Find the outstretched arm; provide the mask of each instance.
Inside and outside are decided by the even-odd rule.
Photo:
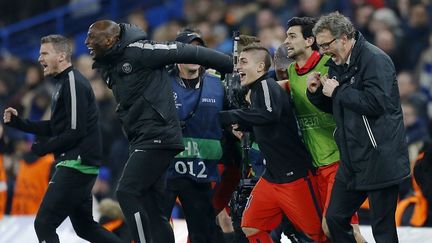
[[[17,110],[11,107],[8,107],[4,112],[4,123],[9,126],[21,130],[25,132],[32,133],[39,136],[43,136],[48,137],[52,135],[50,123],[50,121],[31,121],[27,119],[21,119],[18,115],[18,114]]]
[[[128,48],[138,48],[142,54],[140,59],[144,66],[147,66],[151,68],[157,68],[165,66],[169,64],[178,63],[199,64],[206,67],[215,69],[221,73],[229,73],[233,71],[233,65],[230,56],[214,50],[205,47],[177,42],[166,42],[162,43],[149,41],[144,42],[136,42],[129,45]]]
[[[221,122],[225,124],[235,124],[237,123],[241,125],[257,126],[269,124],[277,122],[279,120],[282,110],[280,92],[276,92],[276,89],[279,89],[279,86],[270,84],[265,80],[261,80],[259,85],[260,85],[256,91],[253,100],[253,104],[252,109],[240,109],[225,111],[220,112]]]

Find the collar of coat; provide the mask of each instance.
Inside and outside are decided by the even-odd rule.
[[[103,56],[96,58],[93,64],[92,69],[99,68],[107,66],[113,61],[123,54],[124,50],[128,45],[137,41],[143,40],[147,40],[147,34],[143,30],[138,27],[134,25],[124,23],[120,23],[120,35],[119,39],[111,48],[107,50]]]
[[[54,79],[58,80],[62,79],[66,77],[68,77],[68,73],[72,70],[73,70],[73,66],[72,65],[70,66],[61,72],[54,76]]]
[[[261,83],[259,82],[266,79],[270,79],[269,73],[267,72],[265,73],[260,77],[256,80],[248,85],[247,87],[248,89],[252,89],[257,86],[258,83]]]

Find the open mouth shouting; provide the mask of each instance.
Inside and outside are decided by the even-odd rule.
[[[41,64],[43,68],[43,72],[46,73],[48,69],[48,65],[44,63],[41,63]]]
[[[92,47],[88,46],[87,47],[89,51],[89,53],[93,58],[95,56],[94,49]]]
[[[238,71],[240,78],[241,83],[243,84],[245,80],[246,75],[247,74],[241,71]]]

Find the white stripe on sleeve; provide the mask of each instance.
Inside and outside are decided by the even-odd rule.
[[[144,44],[140,42],[135,42],[130,44],[129,43],[128,47],[137,47],[143,49],[156,50],[160,49],[159,50],[163,49],[164,50],[177,49],[177,44],[168,44],[170,45],[164,44],[159,44],[161,43],[154,44],[146,43]]]
[[[68,73],[69,79],[70,88],[71,96],[71,129],[75,130],[77,127],[77,115],[76,90],[75,79],[73,71],[71,71]]]
[[[266,80],[262,80],[261,83],[263,88],[264,98],[265,103],[266,107],[269,112],[272,112],[272,110],[270,96],[268,87],[267,82]]]

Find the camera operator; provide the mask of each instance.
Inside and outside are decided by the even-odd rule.
[[[242,228],[250,242],[273,242],[268,232],[280,224],[283,213],[300,230],[317,242],[327,242],[327,239],[321,228],[321,215],[308,175],[308,170],[311,166],[311,159],[298,134],[298,130],[291,103],[288,96],[273,79],[267,77],[267,73],[271,64],[271,58],[267,49],[259,46],[251,46],[243,49],[240,55],[239,62],[237,66],[242,86],[246,86],[250,89],[248,95],[251,105],[249,109],[239,109],[221,112],[220,117],[223,124],[239,125],[238,131],[245,127],[252,127],[256,140],[266,160],[266,170],[252,191],[244,212],[242,222]]]

